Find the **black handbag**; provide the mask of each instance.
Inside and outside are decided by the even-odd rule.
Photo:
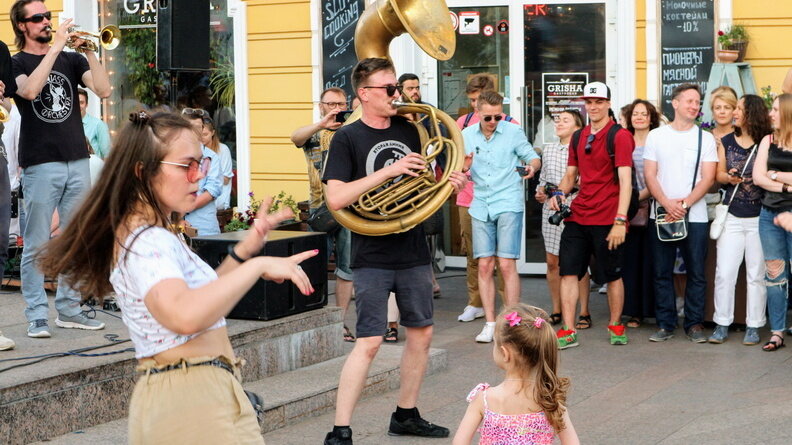
[[[340,225],[334,218],[327,207],[326,203],[322,203],[322,205],[313,212],[308,219],[307,223],[313,231],[320,232],[333,233],[340,229]]]
[[[685,239],[688,234],[688,214],[686,213],[684,219],[670,221],[666,221],[666,211],[662,206],[658,206],[656,201],[654,201],[655,211],[655,223],[657,232],[657,236],[660,241],[669,242],[679,241]],[[699,126],[697,158],[695,165],[691,191],[695,187],[695,180],[697,176],[701,152],[702,138],[702,130]]]
[[[245,390],[244,391],[248,398],[256,414],[258,421],[260,422],[262,418],[264,410],[264,403],[263,398],[259,395],[251,391]]]

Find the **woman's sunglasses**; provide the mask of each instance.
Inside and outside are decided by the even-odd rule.
[[[183,108],[181,112],[182,115],[196,116],[200,117],[204,117],[204,116],[208,117],[208,112],[202,109],[187,108]]]
[[[503,117],[501,116],[503,115],[497,115],[491,116],[493,115],[486,115],[488,116],[483,116],[482,118],[485,122],[489,122],[493,120],[493,119],[497,122],[501,121]]]
[[[45,19],[47,20],[51,20],[51,12],[47,11],[49,12],[42,13],[38,13],[26,18],[21,19],[20,21],[24,23],[25,22],[40,23],[44,21]]]
[[[178,163],[166,161],[160,161],[161,164],[164,164],[178,166],[184,168],[186,171],[187,180],[190,182],[195,182],[199,178],[198,174],[199,172],[205,177],[208,173],[211,163],[211,158],[205,157],[200,160],[192,160],[187,164]]]

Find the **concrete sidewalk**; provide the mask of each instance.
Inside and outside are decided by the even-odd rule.
[[[573,379],[568,401],[572,420],[583,444],[792,444],[792,392],[791,347],[769,354],[757,346],[748,347],[741,344],[743,332],[733,332],[723,345],[692,344],[678,328],[676,337],[665,343],[650,343],[647,338],[656,330],[652,324],[628,330],[630,342],[627,346],[611,346],[608,342],[606,297],[595,292],[591,294],[593,328],[580,333],[580,347],[561,351],[561,374]],[[466,409],[465,395],[479,382],[499,383],[502,376],[491,360],[491,346],[473,342],[484,321],[461,323],[455,319],[466,303],[464,270],[451,270],[439,276],[443,296],[436,300],[434,348],[447,349],[449,359],[448,369],[425,380],[419,405],[422,415],[430,421],[450,428],[453,434]],[[397,390],[362,401],[357,407],[352,425],[356,445],[430,444],[447,443],[451,440],[400,438],[387,436],[388,419],[397,401]],[[325,433],[333,427],[332,412],[264,435],[267,444],[321,444]],[[63,444],[126,443],[126,423],[120,420],[54,439],[48,443]],[[522,278],[522,301],[549,309],[550,303],[544,278]],[[354,309],[347,316],[347,325],[354,326]],[[764,327],[760,332],[764,343],[770,335]],[[404,332],[401,328],[399,345],[403,345]],[[16,334],[20,327],[14,326],[10,331]]]

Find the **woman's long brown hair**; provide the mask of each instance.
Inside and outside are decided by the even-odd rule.
[[[161,162],[168,150],[167,145],[183,130],[193,131],[190,123],[178,115],[170,113],[159,113],[149,116],[144,113],[133,113],[131,120],[117,135],[114,146],[106,160],[99,179],[72,217],[62,234],[44,245],[37,258],[39,267],[46,276],[63,275],[68,285],[82,293],[83,301],[92,297],[99,299],[113,291],[109,278],[115,262],[114,252],[116,247],[125,248],[122,240],[117,239],[116,233],[120,225],[125,223],[128,216],[143,209],[150,209],[155,217],[157,226],[169,227],[170,220],[156,199],[152,186],[152,181],[159,171]]]
[[[533,381],[533,398],[541,406],[553,428],[558,433],[566,428],[563,418],[565,401],[570,382],[568,378],[558,377],[558,353],[556,336],[554,331],[547,321],[548,317],[544,310],[524,304],[518,304],[504,308],[497,318],[496,325],[496,347],[503,346],[509,347],[515,352],[515,364],[522,373],[524,378]],[[504,316],[515,311],[521,318],[519,325],[511,326]],[[539,316],[543,320],[538,327],[534,324]]]

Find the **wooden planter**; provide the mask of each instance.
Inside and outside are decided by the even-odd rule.
[[[739,51],[735,50],[724,50],[722,49],[717,51],[717,56],[718,60],[722,63],[733,63],[737,61],[739,56]]]

